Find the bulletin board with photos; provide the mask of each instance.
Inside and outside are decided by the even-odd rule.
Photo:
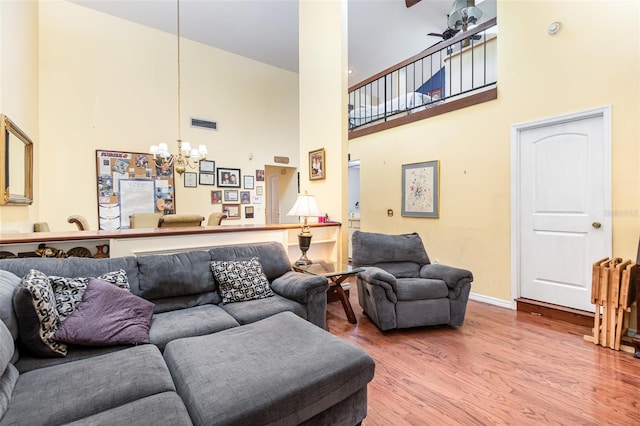
[[[132,213],[154,213],[171,214],[175,213],[174,169],[172,162],[161,165],[156,165],[152,154],[117,151],[96,150],[97,192],[99,230],[110,230],[126,228],[130,227],[129,218]]]

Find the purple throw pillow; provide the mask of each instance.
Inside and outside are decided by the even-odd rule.
[[[90,278],[82,299],[75,309],[59,326],[53,337],[56,341],[89,346],[107,346],[123,344],[138,344],[149,343],[149,333],[153,312],[154,304],[112,284],[96,278]]]

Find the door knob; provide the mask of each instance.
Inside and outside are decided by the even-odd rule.
[[[599,222],[593,222],[592,225],[592,227],[597,229],[601,227],[601,223]]]

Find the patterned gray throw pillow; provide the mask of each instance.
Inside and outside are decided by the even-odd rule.
[[[79,277],[73,278],[53,276],[48,276],[55,298],[55,302],[60,321],[64,321],[75,309],[77,305],[81,300],[89,281],[89,277]],[[126,270],[121,269],[116,271],[108,272],[96,278],[115,285],[118,287],[130,291]]]
[[[215,278],[219,285],[219,289],[224,303],[229,303],[267,298],[273,296],[274,294],[269,285],[268,279],[263,272],[261,264],[257,257],[253,257],[250,261],[211,261],[211,269]]]
[[[16,290],[14,298],[14,304],[18,318],[21,339],[31,352],[40,356],[53,356],[64,357],[67,353],[67,345],[53,340],[53,335],[57,330],[59,322],[59,317],[56,307],[54,295],[47,275],[37,270],[32,270],[24,277]]]

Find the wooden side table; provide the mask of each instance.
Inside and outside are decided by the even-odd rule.
[[[357,322],[354,312],[347,295],[341,284],[349,277],[354,275],[364,270],[363,268],[355,268],[350,265],[324,261],[307,265],[293,265],[293,269],[300,272],[326,277],[329,281],[330,286],[327,294],[335,292],[341,302],[348,320],[351,324],[356,324]]]

